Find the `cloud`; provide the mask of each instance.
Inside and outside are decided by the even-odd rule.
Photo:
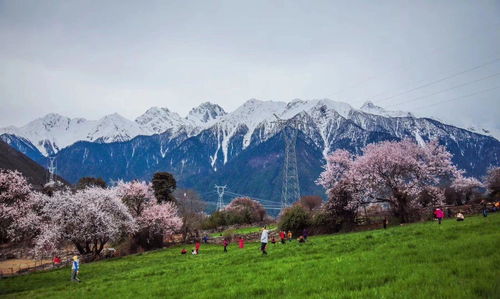
[[[0,126],[21,125],[48,112],[95,119],[116,112],[132,119],[151,106],[163,106],[185,115],[195,105],[208,100],[218,103],[227,110],[233,110],[249,98],[281,100],[323,98],[345,101],[357,107],[369,99],[380,105],[439,117],[453,123],[470,123],[475,125],[500,128],[497,118],[499,110],[498,92],[487,93],[474,98],[434,105],[434,103],[500,84],[499,77],[435,96],[424,97],[429,94],[500,71],[500,63],[490,65],[441,84],[382,101],[394,94],[492,59],[500,54],[500,34],[498,30],[500,9],[499,2],[459,2],[450,0],[437,2],[381,2],[304,1],[282,2],[257,1],[250,3],[230,1],[212,2],[117,2],[95,3],[84,1],[54,3],[35,1],[8,1],[0,3],[0,116]],[[423,97],[413,103],[406,101],[419,96]]]

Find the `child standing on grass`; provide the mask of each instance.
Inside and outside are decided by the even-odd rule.
[[[262,231],[261,238],[261,250],[263,255],[267,255],[267,253],[266,249],[268,241],[268,237],[269,231],[268,231],[266,226],[265,225]]]
[[[288,234],[288,241],[291,242],[292,241],[292,237],[293,235],[291,231],[289,229]]]
[[[240,235],[239,242],[239,248],[242,249],[244,248],[244,240]]]
[[[281,240],[281,243],[284,244],[285,244],[285,233],[284,231],[280,231],[279,235]]]
[[[228,239],[224,239],[223,243],[224,249],[225,254],[227,251],[228,253],[227,248],[227,247],[229,243],[227,240]]]
[[[437,208],[434,213],[434,214],[438,220],[438,223],[441,224],[442,220],[444,216],[444,215],[443,211],[439,208]]]
[[[199,241],[196,241],[195,246],[196,254],[199,254],[199,250],[201,245]]]
[[[78,256],[74,256],[73,258],[72,269],[72,275],[71,280],[74,281],[81,282],[79,278],[78,279],[79,269],[79,260]]]

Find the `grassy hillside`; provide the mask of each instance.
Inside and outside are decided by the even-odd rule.
[[[498,297],[500,293],[500,214],[492,214],[488,218],[470,217],[462,224],[449,219],[440,226],[435,222],[417,224],[374,231],[337,235],[314,237],[306,244],[269,244],[269,256],[261,256],[256,243],[250,244],[242,250],[232,243],[226,255],[218,245],[202,246],[200,256],[180,256],[180,247],[83,265],[81,269],[82,284],[69,282],[70,270],[65,269],[0,280],[0,293],[1,297],[32,298],[50,297],[83,298],[136,298],[155,297],[222,298],[289,297],[344,298],[348,297],[367,298],[457,298]]]

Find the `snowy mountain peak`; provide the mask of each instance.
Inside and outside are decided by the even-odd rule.
[[[135,122],[141,126],[145,132],[152,134],[158,134],[163,132],[169,129],[176,128],[184,124],[184,120],[177,113],[173,112],[166,108],[152,107],[143,114],[135,119]]]
[[[227,114],[222,107],[216,104],[209,102],[204,102],[197,107],[193,108],[189,113],[186,118],[187,120],[195,123],[196,124],[205,124],[210,123],[223,116]]]
[[[414,117],[413,113],[401,111],[390,111],[386,110],[383,108],[374,104],[374,103],[370,101],[366,101],[360,108],[361,111],[371,114],[378,115],[386,117]]]
[[[244,130],[242,149],[247,147],[255,141],[260,142],[274,136],[279,130],[275,122],[275,115],[283,119],[300,118],[305,122],[300,129],[305,132],[317,128],[321,139],[317,144],[327,144],[331,134],[331,129],[347,118],[365,130],[371,130],[389,122],[392,117],[407,118],[415,118],[411,113],[399,111],[389,111],[370,102],[364,103],[360,109],[355,109],[349,104],[328,99],[303,100],[297,99],[287,102],[250,99],[231,113],[226,113],[222,107],[210,102],[205,102],[194,108],[184,117],[166,108],[158,107],[152,107],[133,121],[127,119],[116,113],[105,116],[98,120],[88,120],[81,118],[71,118],[55,113],[51,113],[32,121],[25,126],[0,128],[0,134],[6,133],[25,138],[38,148],[43,155],[51,155],[68,146],[78,141],[109,142],[129,140],[139,135],[151,135],[171,131],[171,138],[181,135],[191,137],[196,135],[205,130],[213,130],[217,136],[218,147],[224,155],[224,162],[228,161],[229,151],[229,143],[232,137]],[[498,132],[490,132],[469,127],[470,131],[485,135],[493,135]],[[217,158],[217,153],[214,153],[214,162]]]

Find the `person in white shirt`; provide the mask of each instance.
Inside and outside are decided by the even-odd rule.
[[[266,248],[267,247],[269,231],[265,225],[262,231],[261,238],[261,250],[263,255],[267,255]]]

